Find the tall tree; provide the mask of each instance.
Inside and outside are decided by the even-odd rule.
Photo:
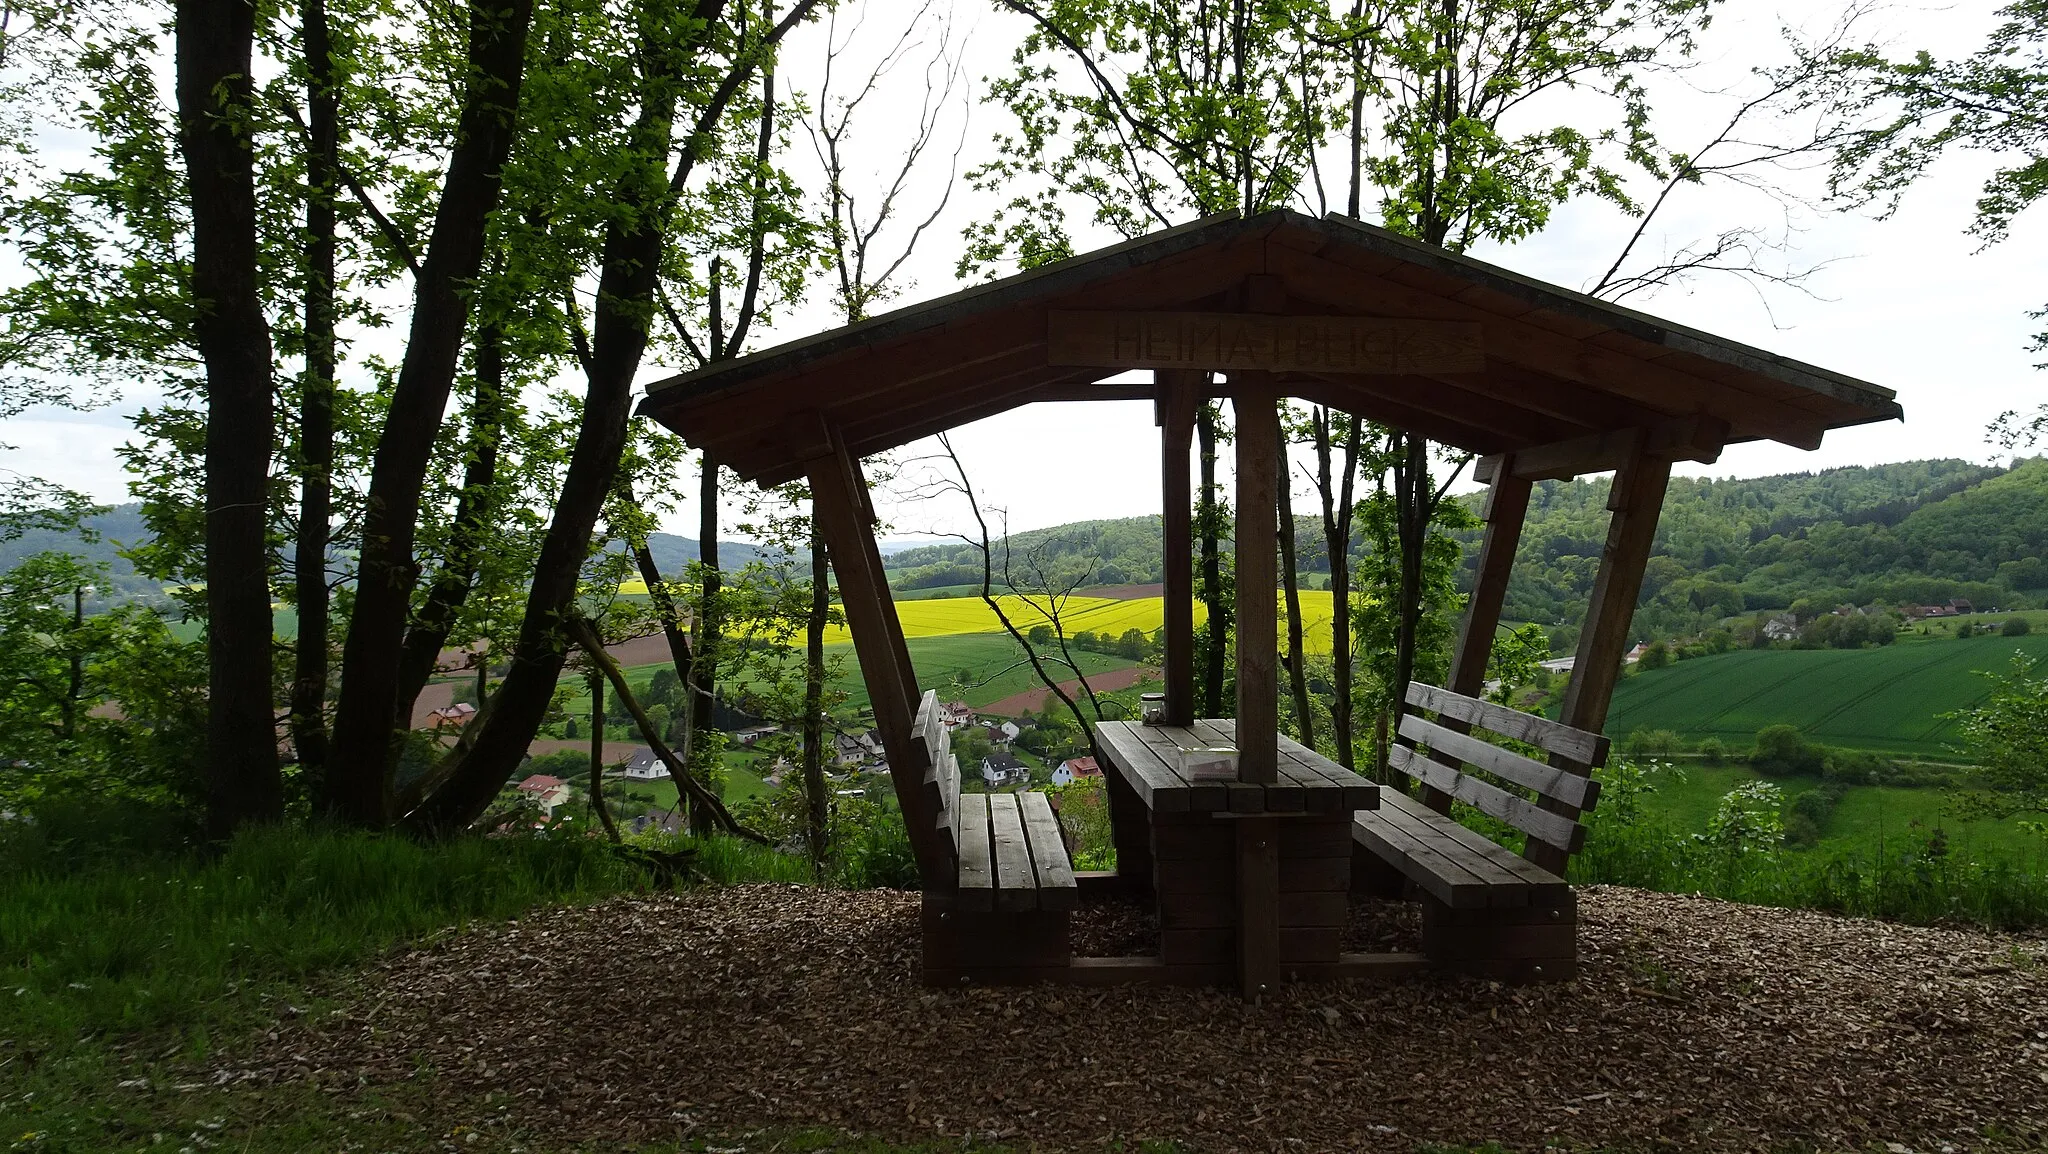
[[[186,164],[191,216],[191,293],[196,309],[191,329],[205,366],[205,543],[209,654],[207,826],[221,837],[244,823],[282,818],[283,793],[272,707],[271,623],[267,521],[272,409],[272,343],[258,278],[252,59],[256,8],[239,0],[179,0],[175,10],[178,135]]]

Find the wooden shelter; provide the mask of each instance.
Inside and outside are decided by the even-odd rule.
[[[1568,728],[1596,733],[1603,727],[1673,461],[1713,462],[1727,443],[1765,438],[1812,450],[1828,429],[1902,417],[1892,391],[1441,251],[1346,217],[1273,213],[1213,218],[1138,239],[655,384],[640,409],[740,476],[765,486],[808,477],[894,780],[928,886],[954,885],[960,852],[935,750],[919,736],[919,691],[882,569],[861,458],[1032,402],[1153,399],[1162,433],[1167,722],[1195,723],[1189,458],[1198,405],[1228,397],[1236,413],[1237,609],[1239,637],[1276,637],[1276,496],[1284,465],[1274,412],[1281,396],[1298,397],[1421,434],[1482,457],[1476,476],[1489,485],[1477,578],[1446,690],[1471,697],[1480,687],[1533,481],[1613,470],[1612,518],[1561,719]],[[1274,784],[1283,778],[1274,646],[1240,646],[1235,726],[1241,782]],[[1107,381],[1150,369],[1150,384]]]

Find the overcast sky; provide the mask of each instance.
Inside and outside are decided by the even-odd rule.
[[[1815,453],[1769,444],[1730,447],[1714,466],[1681,466],[1682,471],[1737,477],[1941,456],[1992,460],[1983,430],[2001,411],[2039,404],[2048,376],[2032,368],[2026,340],[2041,325],[2025,315],[2048,301],[2041,277],[2044,225],[2040,211],[2022,218],[2010,241],[1981,253],[1964,230],[1990,158],[1957,153],[1943,161],[1888,221],[1861,214],[1798,215],[1796,264],[1831,262],[1799,291],[1722,277],[1628,301],[1644,311],[1894,388],[1906,412],[1906,421],[1833,432]],[[990,504],[1006,508],[1015,529],[1158,511],[1157,443],[1147,403],[1030,406],[957,430],[953,439]],[[1781,23],[1822,31],[1839,5],[1820,3],[1773,5],[1741,0],[1718,19],[1692,75],[1657,90],[1661,130],[1668,148],[1697,147],[1686,134],[1715,124],[1752,68],[1782,60]],[[61,481],[109,502],[130,499],[114,448],[130,436],[125,418],[152,398],[132,395],[108,409],[82,414],[44,408],[0,424],[0,468]],[[1613,257],[1633,223],[1604,205],[1566,206],[1545,233],[1509,248],[1481,247],[1474,255],[1567,287],[1586,288]],[[1968,2],[1945,7],[1897,6],[1878,13],[1865,32],[1904,51],[1921,46],[1946,57],[1974,49],[1993,23],[1994,3]],[[1653,228],[1649,247],[1674,248],[1732,225],[1773,221],[1778,206],[1725,188],[1688,188]],[[960,227],[991,207],[960,183],[943,216],[906,267],[912,283],[898,304],[951,293]],[[984,76],[1003,71],[1021,26],[971,0],[956,0],[955,21],[969,36],[964,72],[976,98]],[[885,493],[877,504],[899,535],[960,527],[960,510],[899,502]],[[988,156],[987,137],[1012,126],[1002,108],[962,102],[957,114],[970,114],[962,168]],[[761,347],[830,327],[829,302],[817,301],[783,314]],[[875,117],[861,127],[875,156],[901,150],[901,118]],[[801,78],[822,48],[823,29],[813,29],[794,42],[783,75]],[[876,2],[862,34],[865,45],[879,45],[897,5]],[[912,100],[922,88],[921,68],[899,69],[897,101]],[[669,525],[692,536],[697,513],[685,506]],[[1075,239],[1084,248],[1116,239],[1081,228]],[[919,181],[926,197],[945,184],[942,170]],[[800,136],[792,166],[804,174],[807,147]],[[356,344],[357,356],[381,350],[374,336]],[[672,371],[649,365],[643,379],[656,380]],[[1810,175],[1787,177],[1794,186],[1817,187]]]

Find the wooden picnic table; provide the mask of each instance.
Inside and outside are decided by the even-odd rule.
[[[1325,970],[1339,961],[1352,873],[1353,813],[1378,807],[1378,787],[1285,736],[1278,737],[1278,780],[1266,783],[1206,779],[1181,773],[1179,751],[1184,747],[1237,746],[1233,719],[1199,719],[1189,726],[1149,726],[1134,722],[1102,722],[1096,728],[1100,748],[1110,763],[1110,795],[1121,877],[1149,888],[1158,909],[1161,963],[1199,985],[1234,978],[1247,996],[1256,996],[1301,967]]]

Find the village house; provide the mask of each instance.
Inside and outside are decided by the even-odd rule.
[[[941,719],[949,732],[974,722],[976,718],[976,712],[962,700],[944,704],[941,711]]]
[[[732,736],[735,743],[740,746],[750,746],[763,738],[767,737],[779,732],[780,727],[772,724],[765,724],[741,729],[733,732]]]
[[[868,752],[859,739],[844,733],[834,733],[833,738],[833,752],[832,763],[834,767],[843,770],[853,769],[861,765],[867,756]]]
[[[462,728],[477,712],[477,707],[469,703],[455,703],[446,707],[435,709],[428,715],[435,729],[448,728]]]
[[[1770,618],[1763,624],[1763,632],[1767,640],[1775,642],[1796,640],[1800,634],[1796,620],[1791,614],[1780,614]]]
[[[1078,781],[1101,780],[1102,772],[1094,758],[1085,756],[1067,759],[1053,770],[1051,776],[1052,783],[1056,786],[1066,786]]]
[[[669,775],[665,764],[650,749],[636,748],[625,762],[621,770],[621,777],[631,781],[651,781],[665,778]]]
[[[567,782],[559,778],[542,774],[535,774],[520,782],[516,789],[522,796],[535,802],[548,817],[552,817],[555,809],[569,800],[573,794]]]
[[[980,771],[985,785],[990,789],[998,789],[1028,783],[1029,769],[1025,764],[1012,755],[1005,753],[993,753],[981,760]]]

